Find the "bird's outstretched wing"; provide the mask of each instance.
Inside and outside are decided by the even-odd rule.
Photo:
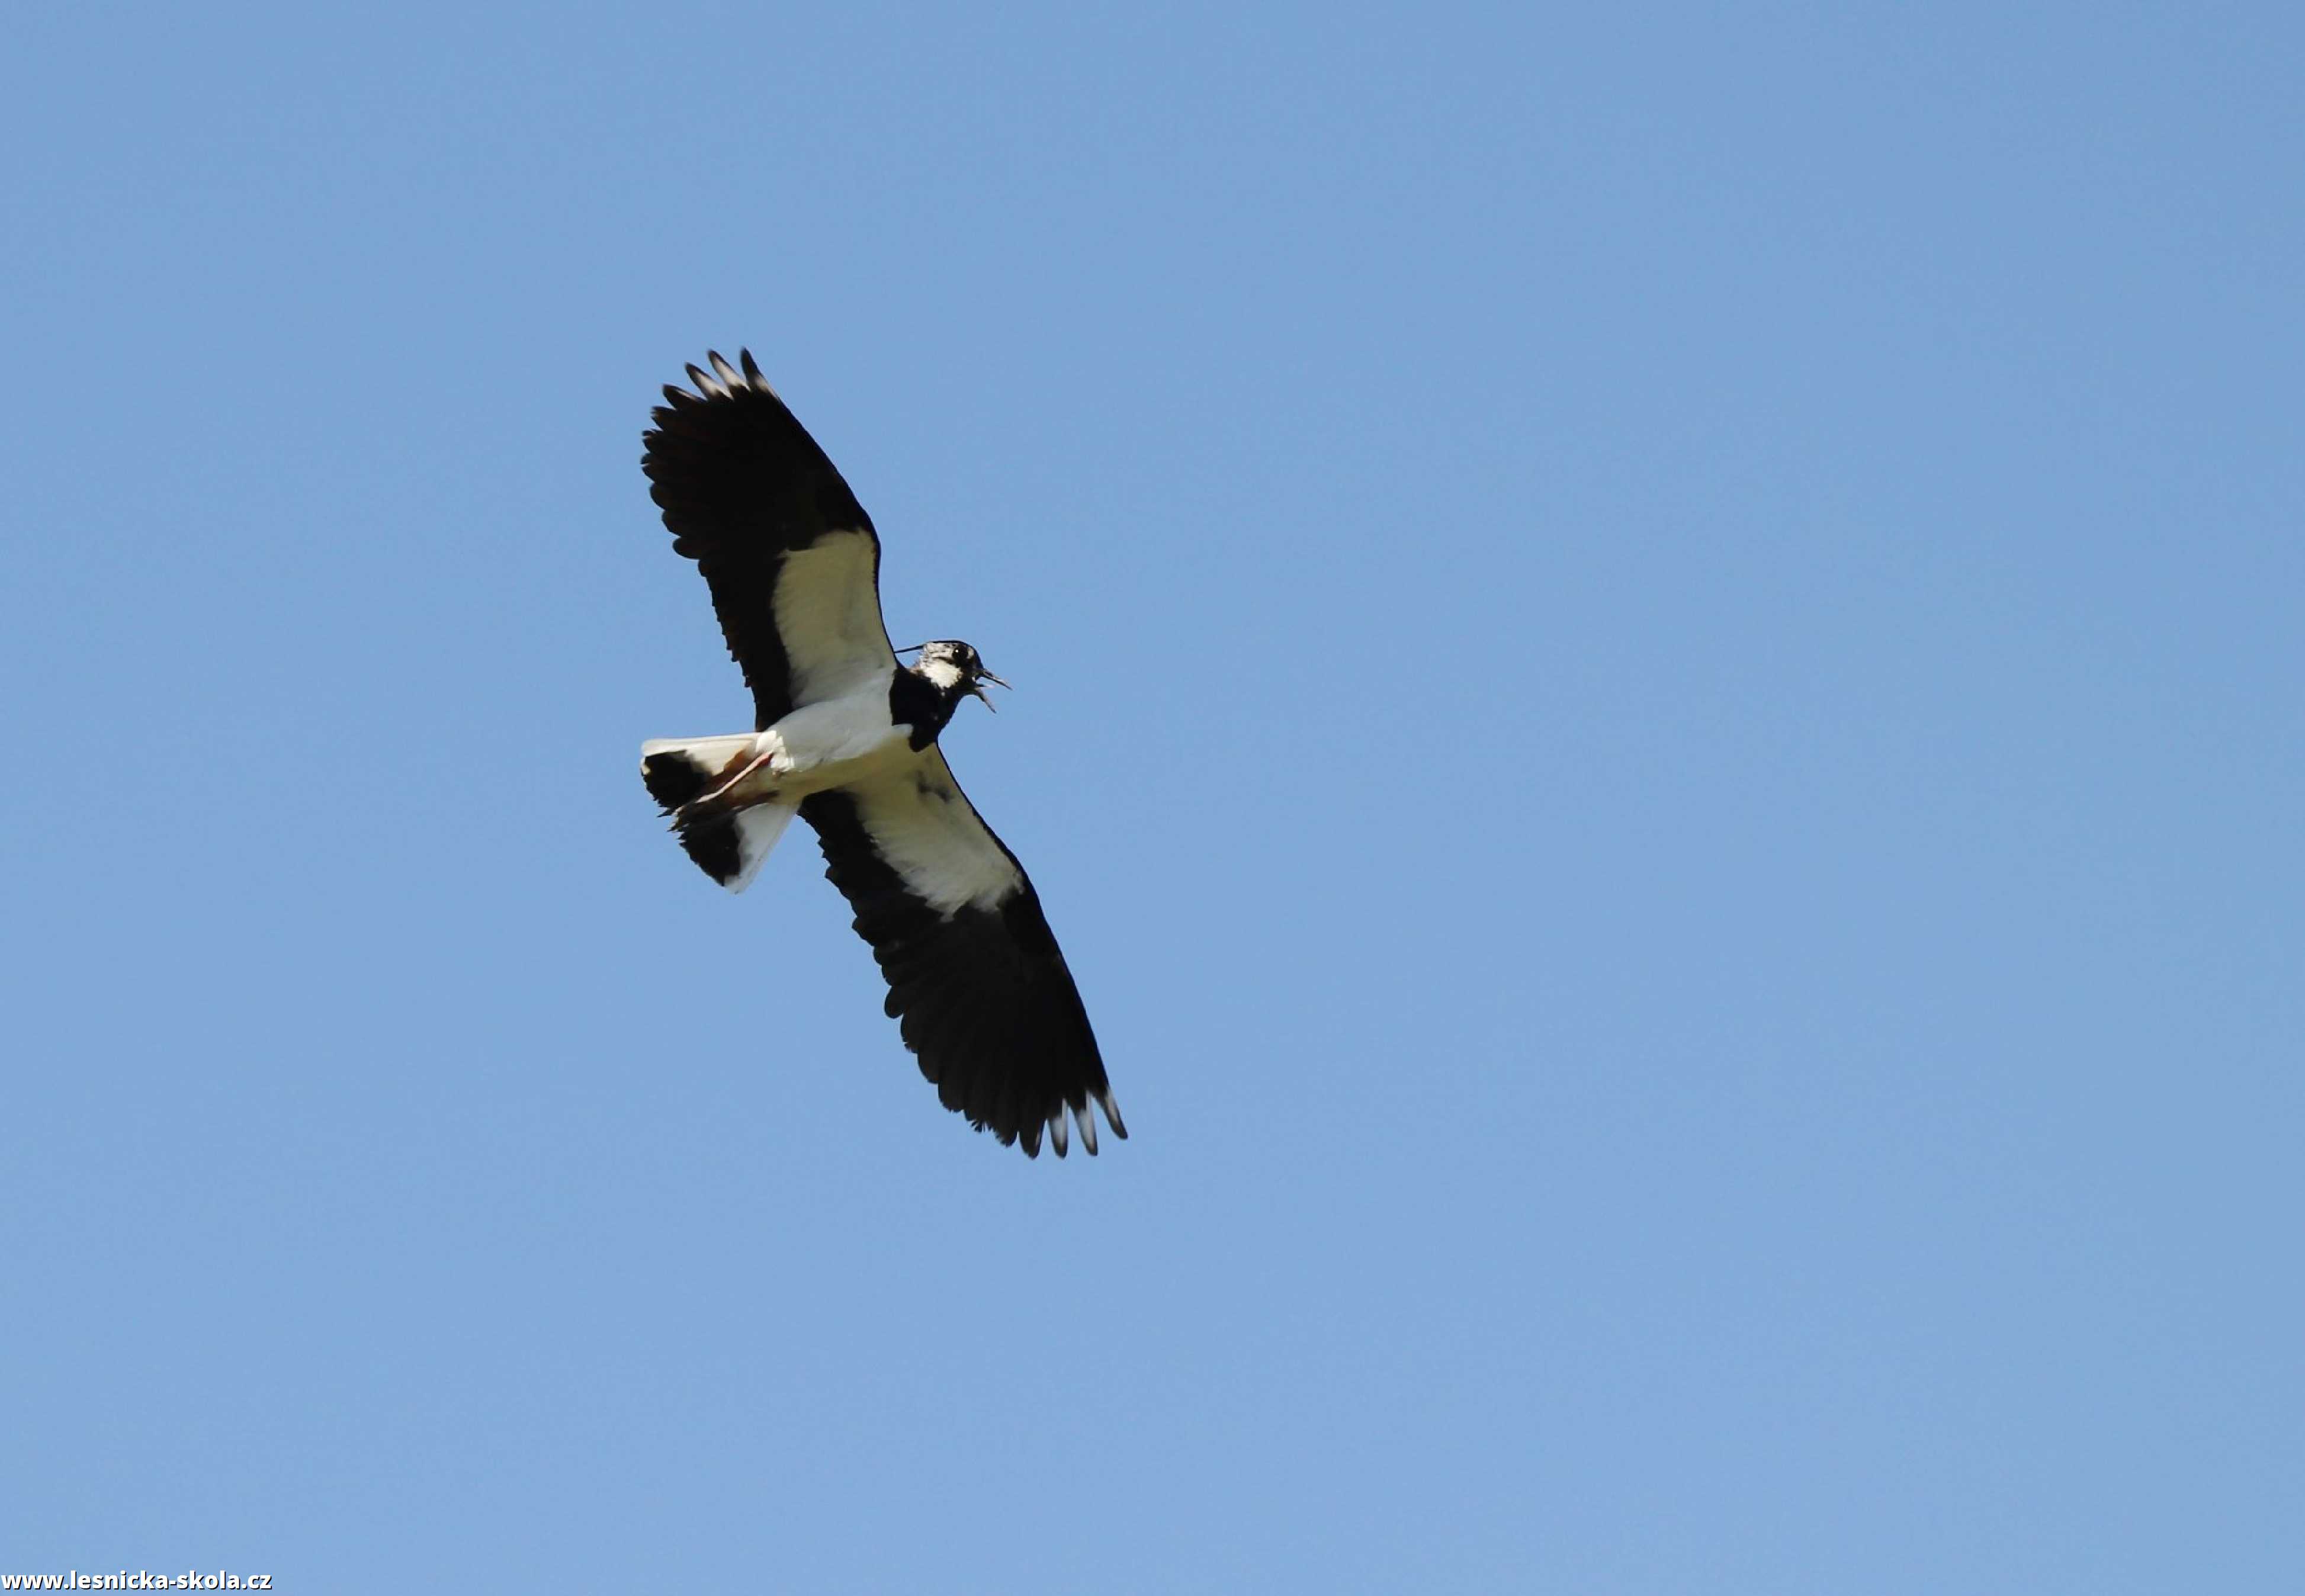
[[[667,404],[653,410],[642,464],[676,552],[695,560],[707,580],[725,636],[756,700],[756,728],[766,729],[797,706],[833,697],[897,668],[876,590],[880,547],[869,518],[833,464],[770,386],[747,350],[736,369],[713,352],[710,369],[686,368],[695,391],[666,386]]]
[[[945,1106],[1036,1157],[1044,1130],[1060,1158],[1068,1149],[1067,1109],[1088,1153],[1098,1150],[1093,1100],[1117,1137],[1127,1137],[1082,1000],[1028,877],[961,792],[940,751],[932,746],[907,768],[872,781],[812,794],[800,811],[819,835],[831,879],[854,907],[855,930],[871,945],[890,988],[886,1007]]]

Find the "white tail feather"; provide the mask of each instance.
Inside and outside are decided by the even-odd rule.
[[[718,771],[740,753],[749,751],[757,741],[755,734],[748,733],[699,738],[658,739],[644,742],[642,748],[643,766],[653,755],[674,754],[683,756],[709,771]]]
[[[732,893],[741,892],[749,886],[797,811],[797,806],[778,803],[759,803],[739,812],[736,819],[741,867],[735,877],[721,883]]]
[[[651,740],[642,744],[642,779],[667,814],[681,813],[676,828],[685,852],[715,880],[735,893],[750,885],[797,810],[794,804],[754,802],[732,813],[712,802],[697,803],[751,757],[757,740],[752,733],[706,738]]]

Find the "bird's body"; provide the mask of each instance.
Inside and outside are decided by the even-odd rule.
[[[808,820],[891,987],[887,1007],[947,1106],[1034,1154],[1044,1129],[1060,1157],[1068,1146],[1067,1112],[1090,1153],[1097,1150],[1093,1099],[1115,1134],[1126,1137],[1086,1015],[1028,877],[963,795],[937,743],[961,701],[999,681],[970,645],[948,639],[922,645],[920,660],[906,667],[889,645],[878,605],[878,536],[838,474],[744,354],[741,371],[713,354],[711,374],[689,367],[696,392],[668,387],[643,463],[676,548],[703,568],[726,637],[755,695],[755,731],[642,744],[642,777],[693,859],[719,883],[738,892],[750,883],[795,812]]]
[[[914,756],[910,724],[895,720],[890,703],[894,690],[869,686],[846,695],[799,707],[766,730],[736,736],[736,767],[719,773],[736,783],[726,797],[732,811],[761,802],[797,802],[812,793],[870,778],[900,766]]]

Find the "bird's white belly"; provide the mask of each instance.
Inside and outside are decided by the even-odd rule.
[[[769,755],[768,763],[746,785],[787,802],[866,777],[894,763],[915,757],[909,746],[909,728],[891,723],[887,686],[877,684],[872,689],[799,708],[755,737],[755,755]]]

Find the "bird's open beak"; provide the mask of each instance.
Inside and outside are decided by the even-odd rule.
[[[997,711],[997,707],[982,689],[982,683],[988,681],[1012,691],[1011,685],[992,673],[980,666],[976,673],[976,679],[971,682],[970,687],[973,693],[987,705],[988,710]]]

